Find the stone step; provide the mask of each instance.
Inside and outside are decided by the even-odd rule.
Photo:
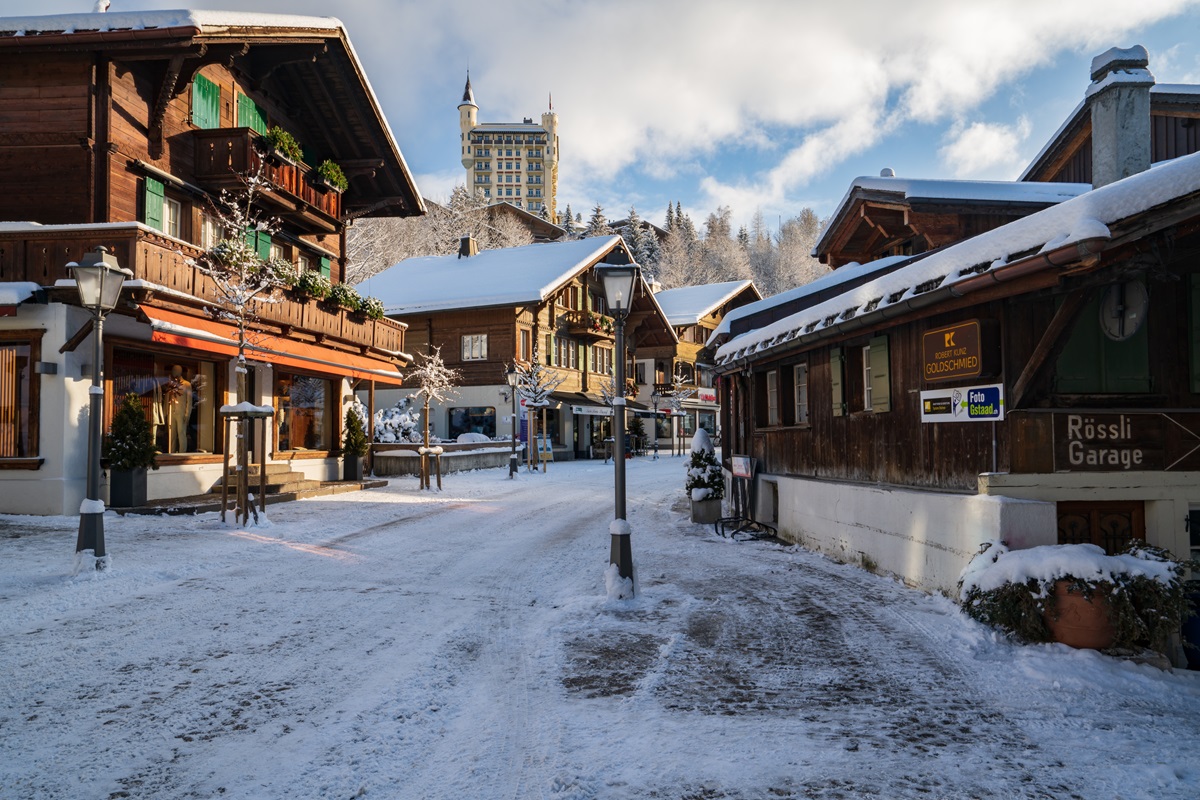
[[[156,500],[141,506],[130,508],[112,508],[114,512],[123,515],[129,514],[140,515],[188,515],[220,511],[219,491],[217,497],[208,494],[171,500]],[[366,479],[361,482],[318,482],[318,487],[279,493],[267,493],[266,500],[267,506],[299,499],[325,496],[342,493],[383,487],[387,485],[387,480]]]

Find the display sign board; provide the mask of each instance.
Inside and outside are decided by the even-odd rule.
[[[1002,384],[950,388],[939,390],[927,390],[921,392],[921,423],[972,422],[1000,421],[1004,419],[1004,388]]]
[[[541,461],[553,461],[553,446],[550,438],[545,436],[539,436],[537,440],[537,448],[538,456]]]
[[[570,407],[574,415],[597,416],[609,417],[613,416],[612,407],[585,406],[575,405]]]
[[[1056,471],[1085,472],[1156,471],[1166,468],[1164,456],[1166,428],[1170,421],[1163,415],[1084,413],[1054,414],[1054,465]],[[1189,431],[1181,427],[1172,430],[1183,439]]]
[[[922,375],[927,382],[958,380],[992,374],[993,351],[997,349],[993,336],[989,335],[993,325],[984,326],[978,319],[926,332],[922,338]]]
[[[752,462],[750,456],[740,456],[734,455],[732,458],[732,472],[734,477],[743,478],[752,478]]]
[[[715,388],[707,387],[698,387],[696,390],[696,399],[701,402],[714,403],[717,401],[717,396]]]

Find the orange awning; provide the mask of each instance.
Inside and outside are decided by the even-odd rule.
[[[247,336],[246,353],[248,358],[277,365],[369,380],[388,384],[401,385],[401,376],[393,363],[379,358],[355,354],[259,332]],[[143,305],[140,310],[150,320],[153,341],[230,356],[237,356],[237,328],[230,324]]]

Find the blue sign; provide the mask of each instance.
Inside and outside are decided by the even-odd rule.
[[[1004,419],[1004,389],[1002,384],[988,385],[921,391],[921,422],[974,422],[999,421]]]

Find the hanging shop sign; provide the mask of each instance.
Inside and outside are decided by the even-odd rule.
[[[611,407],[584,406],[578,405],[571,406],[573,415],[594,416],[611,417],[613,414]]]
[[[926,332],[922,338],[922,375],[927,382],[937,382],[994,375],[998,359],[999,344],[996,325],[991,321],[971,320],[962,323]]]
[[[999,421],[1004,419],[1004,388],[1002,384],[994,384],[937,390],[921,391],[921,423],[960,422],[976,422]]]
[[[716,389],[707,387],[698,387],[696,391],[696,397],[699,402],[716,403],[717,399]]]

